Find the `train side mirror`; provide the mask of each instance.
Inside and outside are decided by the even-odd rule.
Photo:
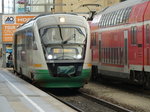
[[[37,43],[35,41],[33,44],[33,50],[38,50],[37,45]]]

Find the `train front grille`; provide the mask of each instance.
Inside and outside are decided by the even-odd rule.
[[[48,66],[48,68],[53,77],[75,77],[80,75],[82,70],[83,64],[84,63],[76,63],[74,64],[70,63],[72,64],[68,63],[49,63]]]

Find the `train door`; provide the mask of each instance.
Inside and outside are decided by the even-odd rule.
[[[15,35],[14,40],[14,47],[13,45],[14,49],[14,69],[17,70],[17,35]]]
[[[20,53],[21,55],[21,50],[22,42],[21,37],[22,37],[20,32],[16,34],[15,41],[15,46],[13,47],[16,47],[14,51],[14,55],[15,65],[16,68],[14,69],[18,72],[20,72],[21,62],[21,57]]]
[[[101,67],[101,33],[99,33],[98,36],[99,48],[99,64]]]
[[[128,73],[128,30],[125,30],[124,33],[124,72],[127,73]]]
[[[145,40],[144,38],[145,42],[144,41],[145,45],[144,48],[145,46],[144,55],[145,53],[144,58],[144,67],[145,71],[150,72],[150,24],[146,24],[145,29]]]
[[[26,36],[26,31],[22,31],[21,36],[21,40],[22,42],[20,51],[21,61],[20,73],[25,75],[27,72],[26,73],[27,68],[26,67],[27,63],[27,59],[26,54],[27,56],[26,51],[26,43],[27,45]]]
[[[30,72],[32,67],[31,67],[33,62],[32,58],[33,59],[32,45],[33,47],[33,34],[32,29],[28,29],[26,32],[26,56],[27,60],[26,60],[27,74],[26,74],[29,78],[31,74]]]
[[[130,66],[130,70],[137,71],[142,71],[143,69],[143,37],[142,39],[143,35],[143,31],[142,26],[132,26],[131,29],[131,36],[130,40],[129,44],[130,42],[129,49],[129,56]]]

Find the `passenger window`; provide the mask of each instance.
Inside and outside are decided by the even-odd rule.
[[[117,18],[118,14],[117,16],[118,12],[116,10],[115,14],[114,23],[114,25],[117,25]]]
[[[106,63],[108,63],[108,48],[106,48]]]
[[[104,16],[103,14],[100,22],[100,26],[103,27],[104,20]]]
[[[113,65],[114,61],[114,48],[112,48],[112,53],[111,51],[112,55],[111,53],[112,59],[112,61],[111,61]]]
[[[123,9],[121,13],[120,22],[118,23],[123,23],[123,17],[125,13],[125,9]]]
[[[104,64],[104,48],[102,48],[102,61]]]
[[[115,64],[117,64],[118,59],[117,48],[115,48]]]
[[[96,46],[96,33],[93,33],[91,34],[92,38],[92,44],[91,42],[92,46]]]
[[[113,15],[114,17],[113,13],[113,11],[110,15],[109,19],[110,23],[110,26],[113,26]]]
[[[106,52],[104,47],[104,64],[106,62],[105,60],[106,58],[105,59],[106,55],[105,52]]]
[[[123,52],[123,48],[120,48],[120,64],[123,65],[124,63]]]
[[[118,64],[120,64],[120,48],[118,48]]]
[[[125,19],[126,24],[127,23],[129,19],[130,14],[132,9],[130,6],[127,10],[127,13]]]
[[[32,30],[27,30],[25,33],[26,39],[27,43],[26,41],[27,45],[27,49],[30,49],[28,50],[32,49],[33,38],[33,34]]]
[[[112,24],[114,27],[115,23],[114,22],[116,14],[115,16],[115,14],[117,13],[113,12],[112,20]]]
[[[106,27],[106,20],[107,22],[106,13],[104,16],[104,22],[103,26]]]
[[[137,30],[136,26],[132,27],[131,28],[131,44],[134,45],[137,43]]]
[[[126,21],[127,16],[128,12],[128,9],[130,8],[126,8],[123,16],[123,20],[122,20],[124,24]]]
[[[119,10],[118,13],[117,20],[117,24],[121,23],[120,22],[122,11],[123,10]]]
[[[113,48],[111,48],[111,64],[113,64]]]
[[[100,32],[98,36],[99,38],[99,59],[100,63],[102,59],[102,53],[101,49],[102,51],[101,44],[101,34]]]
[[[108,26],[109,16],[109,14],[106,14],[106,26]]]
[[[111,48],[109,48],[109,63],[111,63]]]
[[[149,44],[150,44],[150,25],[148,23],[146,26],[146,43]]]

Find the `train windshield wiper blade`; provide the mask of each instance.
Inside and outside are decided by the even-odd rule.
[[[73,38],[75,38],[76,34],[74,34],[72,35],[62,42],[62,44],[66,44],[67,42]]]

